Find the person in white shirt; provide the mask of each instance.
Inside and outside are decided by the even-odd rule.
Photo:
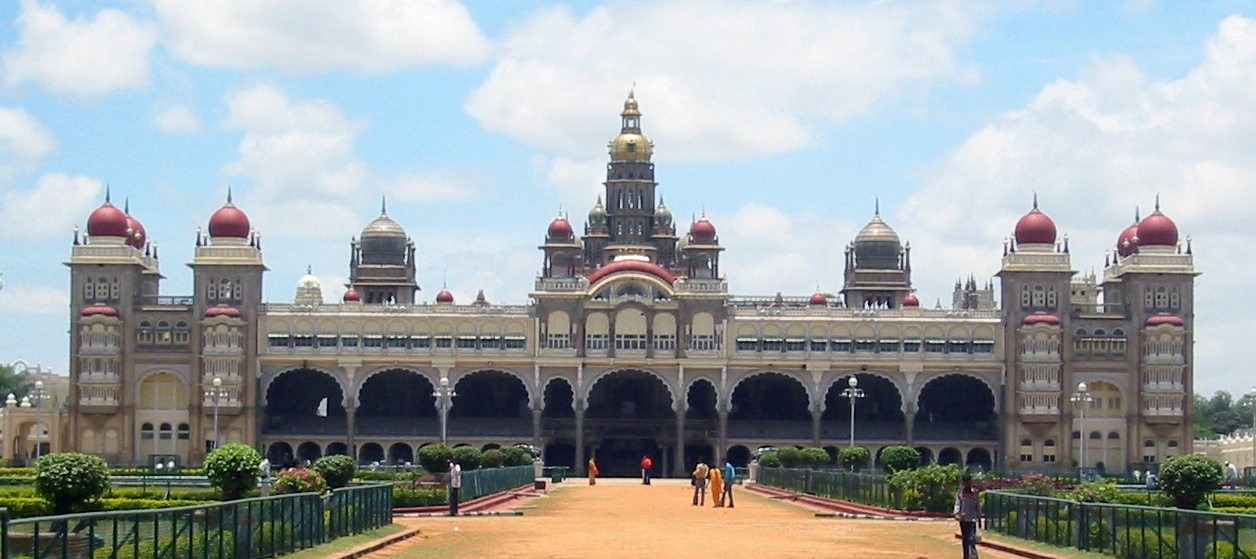
[[[459,491],[461,487],[461,476],[462,470],[456,459],[449,461],[448,485],[449,505],[450,516],[456,516],[458,513],[459,497]]]

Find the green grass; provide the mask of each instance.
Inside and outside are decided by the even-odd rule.
[[[1114,556],[1099,553],[1084,551],[1069,547],[1061,547],[1001,534],[992,531],[982,530],[981,535],[984,540],[1003,543],[1019,548],[1027,549],[1039,552],[1055,557],[1071,559],[1113,559]]]
[[[328,543],[294,553],[282,556],[286,559],[320,559],[333,556],[351,549],[403,531],[406,527],[395,523],[355,535],[339,538]]]

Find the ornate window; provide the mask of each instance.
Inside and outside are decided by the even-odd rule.
[[[1033,461],[1034,455],[1032,441],[1029,439],[1022,439],[1020,442],[1020,460],[1023,462],[1029,462]]]
[[[1056,460],[1056,444],[1054,439],[1046,439],[1043,444],[1043,462],[1048,463],[1054,463]]]

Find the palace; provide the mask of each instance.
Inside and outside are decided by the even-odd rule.
[[[719,266],[723,247],[714,224],[703,216],[681,231],[656,188],[652,141],[643,134],[638,103],[630,94],[621,113],[621,132],[610,141],[604,192],[590,210],[581,235],[564,215],[552,220],[539,247],[543,264],[527,305],[497,305],[481,295],[464,305],[443,289],[430,302],[419,298],[415,243],[385,209],[350,242],[348,287],[341,302],[325,302],[317,278],[303,277],[292,302],[264,302],[262,238],[230,197],[196,236],[191,296],[162,295],[158,253],[138,219],[107,201],[89,217],[85,236],[76,232],[69,262],[72,289],[71,394],[61,444],[121,464],[198,463],[215,443],[249,443],[280,463],[338,453],[366,462],[412,462],[420,446],[446,440],[451,445],[533,444],[550,464],[577,466],[594,456],[606,475],[632,475],[641,456],[650,453],[665,473],[686,470],[698,459],[726,457],[741,466],[763,445],[844,447],[851,439],[877,453],[887,445],[912,445],[932,461],[1010,470],[1139,469],[1192,449],[1193,257],[1173,222],[1158,209],[1118,234],[1101,276],[1075,274],[1067,242],[1035,200],[1006,243],[997,282],[957,281],[949,308],[923,308],[913,291],[911,249],[877,212],[846,248],[841,292],[757,297],[732,295]]]

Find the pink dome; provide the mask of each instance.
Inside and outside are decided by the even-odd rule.
[[[1138,245],[1143,246],[1176,246],[1178,239],[1178,229],[1172,220],[1160,212],[1158,208],[1155,212],[1142,220],[1138,225]]]
[[[211,318],[223,316],[233,318],[237,318],[241,317],[241,313],[238,309],[225,305],[218,305],[207,309],[204,313],[204,318]]]
[[[146,241],[146,231],[141,222],[137,219],[127,214],[128,233],[127,244],[138,249],[142,249]]]
[[[104,205],[95,210],[88,219],[87,226],[88,235],[93,236],[120,237],[127,237],[128,227],[128,218],[124,212],[106,200]]]
[[[361,294],[357,290],[353,288],[349,288],[344,294],[342,300],[345,302],[361,302]]]
[[[446,289],[442,289],[436,296],[436,303],[454,303],[454,296],[450,291]]]
[[[235,206],[230,200],[230,195],[226,204],[214,213],[210,219],[208,227],[210,237],[248,238],[251,229],[249,220],[246,214]]]
[[[1027,316],[1022,320],[1022,325],[1027,326],[1042,324],[1054,326],[1060,324],[1061,322],[1058,316],[1043,312],[1038,312]]]
[[[824,294],[817,291],[817,292],[812,295],[809,300],[809,305],[816,306],[827,306],[827,298]]]
[[[1052,219],[1037,208],[1036,196],[1033,209],[1019,220],[1015,227],[1014,233],[1017,244],[1050,244],[1055,242],[1056,234],[1056,227]]]
[[[716,236],[716,230],[712,223],[703,217],[692,225],[690,230],[690,234],[696,241],[713,241]]]
[[[670,284],[675,283],[675,276],[657,264],[642,261],[632,260],[623,260],[605,264],[588,276],[588,280],[590,284],[594,283],[607,276],[618,272],[629,271],[635,271],[649,274],[659,278]]]
[[[1127,257],[1137,252],[1137,248],[1140,241],[1139,234],[1139,225],[1136,223],[1128,227],[1118,236],[1117,245],[1118,254],[1122,257]]]
[[[561,216],[553,220],[548,227],[548,236],[554,238],[570,238],[573,234],[573,229],[569,221]]]
[[[902,307],[920,307],[920,302],[917,296],[913,293],[910,293],[904,297],[902,301]]]
[[[81,316],[85,317],[101,315],[106,316],[117,316],[118,314],[117,310],[112,307],[105,305],[93,305],[84,308],[81,312]]]
[[[1178,316],[1163,314],[1150,317],[1146,322],[1146,326],[1170,325],[1180,327],[1184,326],[1184,321]]]

